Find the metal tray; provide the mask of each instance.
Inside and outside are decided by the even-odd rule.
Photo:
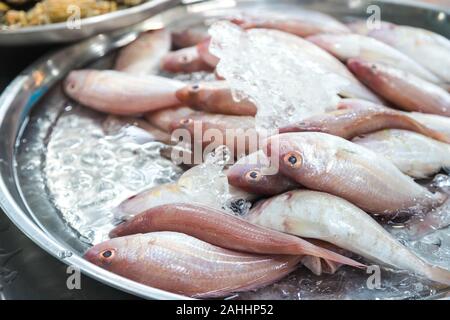
[[[32,45],[50,43],[65,43],[77,41],[100,33],[109,32],[125,27],[136,24],[158,13],[181,3],[181,0],[151,0],[140,5],[109,13],[93,17],[82,19],[80,23],[80,28],[70,29],[65,22],[6,30],[0,30],[0,46],[5,46]]]
[[[259,6],[271,8],[282,5],[297,5],[331,14],[339,18],[347,16],[367,16],[366,9],[369,4],[376,3],[382,10],[382,19],[402,24],[412,24],[430,29],[450,37],[449,12],[434,9],[427,5],[413,6],[387,1],[334,1],[330,0],[302,1],[286,1],[252,0],[240,1],[222,0],[179,6],[166,11],[136,26],[108,34],[102,34],[46,56],[42,58],[24,71],[9,85],[0,98],[0,177],[0,205],[12,221],[30,238],[37,244],[58,259],[69,265],[79,268],[83,273],[108,285],[132,294],[146,298],[167,299],[179,299],[185,297],[139,284],[92,265],[81,257],[86,247],[77,234],[68,226],[50,200],[44,182],[40,179],[23,179],[28,174],[18,163],[18,157],[26,156],[27,148],[21,147],[31,142],[42,147],[42,156],[45,157],[46,140],[51,129],[51,125],[63,110],[66,99],[61,90],[60,82],[70,70],[95,63],[96,67],[107,67],[114,50],[127,44],[135,38],[139,31],[163,26],[190,23],[222,15],[230,10]],[[42,167],[38,163],[34,171],[39,172]],[[47,127],[41,123],[49,123]],[[441,294],[445,292],[434,291]]]

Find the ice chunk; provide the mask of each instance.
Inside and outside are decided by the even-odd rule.
[[[217,67],[217,72],[226,79],[232,89],[236,99],[248,98],[256,104],[258,111],[256,118],[256,126],[259,131],[274,129],[313,115],[333,110],[338,100],[340,89],[348,85],[349,80],[340,74],[331,71],[335,66],[333,61],[328,60],[320,54],[311,54],[311,49],[316,50],[310,43],[298,37],[275,30],[255,29],[245,31],[229,22],[220,21],[212,25],[209,31],[212,37],[210,52],[221,59]]]

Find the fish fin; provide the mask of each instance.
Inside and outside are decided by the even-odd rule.
[[[301,260],[302,264],[314,274],[318,276],[322,274],[322,269],[321,258],[313,256],[306,256]]]
[[[367,266],[350,258],[347,257],[332,251],[315,245],[310,244],[309,246],[306,245],[302,248],[305,254],[311,255],[343,264],[363,269],[367,267]]]
[[[436,266],[429,266],[427,274],[428,278],[432,280],[443,284],[450,285],[450,271]]]
[[[339,263],[325,259],[323,259],[322,262],[322,267],[323,273],[332,274],[336,273],[336,272],[342,265],[343,264]]]

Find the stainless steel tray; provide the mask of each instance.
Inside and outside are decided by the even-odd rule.
[[[284,1],[254,0],[240,1],[222,0],[179,6],[166,11],[138,25],[109,34],[102,34],[41,58],[17,77],[4,92],[0,98],[0,177],[0,205],[12,221],[32,240],[55,257],[67,264],[80,268],[83,273],[108,285],[141,297],[161,299],[177,299],[185,297],[142,285],[108,272],[89,263],[80,257],[87,246],[74,231],[68,226],[50,200],[44,181],[40,179],[31,179],[19,159],[27,156],[27,143],[41,147],[42,157],[45,157],[46,140],[54,122],[64,110],[66,99],[60,88],[60,82],[70,70],[94,63],[96,67],[107,67],[114,50],[125,45],[134,39],[139,31],[169,25],[184,24],[222,15],[230,10],[259,6],[272,8],[276,6],[297,5],[331,14],[340,18],[347,16],[367,16],[366,9],[369,4],[375,3],[381,7],[383,19],[403,24],[412,24],[430,29],[450,37],[449,13],[426,6],[411,6],[388,1],[334,1],[330,0],[306,1]],[[433,289],[426,294],[445,294],[445,290],[441,292]],[[33,170],[38,173],[43,169],[38,162]],[[320,293],[325,298],[331,298],[330,292]],[[350,271],[346,271],[349,278],[355,275]],[[312,284],[318,279],[309,278]],[[365,298],[361,296],[354,298]]]
[[[86,18],[80,21],[80,28],[73,29],[69,28],[65,22],[6,30],[0,30],[0,46],[7,46],[30,45],[50,43],[65,43],[77,41],[100,33],[109,32],[136,24],[162,11],[179,4],[182,0],[151,0],[140,5],[109,13],[98,16]]]

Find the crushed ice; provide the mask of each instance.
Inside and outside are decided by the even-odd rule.
[[[332,110],[336,104],[340,89],[348,84],[348,80],[328,71],[303,49],[306,41],[294,36],[272,30],[256,29],[245,31],[233,24],[225,21],[220,21],[212,25],[209,31],[212,37],[210,49],[213,54],[221,59],[217,67],[217,73],[224,77],[232,89],[237,100],[247,98],[256,104],[258,111],[256,117],[256,126],[258,130],[271,130],[303,119],[310,116]]]

